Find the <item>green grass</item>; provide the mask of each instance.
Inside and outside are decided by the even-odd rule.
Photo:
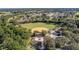
[[[56,28],[58,26],[53,24],[40,23],[27,23],[25,24],[21,24],[20,23],[21,27],[26,28],[31,30],[32,29],[38,27],[42,27],[50,29]]]

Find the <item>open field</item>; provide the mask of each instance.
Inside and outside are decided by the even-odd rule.
[[[39,27],[41,28],[42,27],[50,29],[56,28],[58,26],[56,25],[43,23],[27,23],[25,24],[19,24],[24,28],[26,28],[30,30],[34,28]]]

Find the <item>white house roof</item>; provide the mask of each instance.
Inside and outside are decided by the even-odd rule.
[[[44,37],[34,37],[35,42],[36,41],[43,42],[44,41]]]

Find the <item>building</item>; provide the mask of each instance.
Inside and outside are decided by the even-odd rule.
[[[18,23],[22,23],[29,22],[29,19],[25,16],[22,17],[18,20],[15,21]]]
[[[61,37],[62,35],[62,28],[60,28],[53,30],[49,30],[49,32],[48,33],[51,38],[56,39],[57,37]]]

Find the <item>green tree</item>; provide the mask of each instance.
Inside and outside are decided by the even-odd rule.
[[[55,49],[55,40],[47,36],[46,35],[44,42],[44,44],[47,48],[48,49],[50,50]]]

